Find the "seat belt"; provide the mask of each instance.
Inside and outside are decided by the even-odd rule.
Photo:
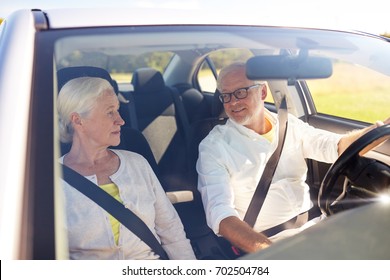
[[[283,148],[287,130],[288,120],[288,114],[287,109],[286,98],[284,95],[278,110],[279,130],[278,145],[276,149],[271,156],[266,165],[262,175],[259,181],[246,213],[244,217],[244,221],[246,222],[253,228],[263,204],[265,200],[267,194],[275,172],[277,166],[279,161],[282,149]]]
[[[61,163],[63,170],[62,178],[70,185],[92,200],[117,219],[120,223],[126,227],[151,248],[155,253],[159,255],[161,259],[165,260],[169,259],[165,251],[160,243],[144,222],[129,209],[127,208],[113,197],[98,186],[83,176],[72,169],[62,164]]]

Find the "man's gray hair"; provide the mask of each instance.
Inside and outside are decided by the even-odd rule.
[[[246,63],[244,62],[235,62],[231,64],[222,68],[218,76],[217,83],[217,88],[220,92],[222,88],[222,83],[225,76],[231,72],[233,72],[241,69],[246,67]]]

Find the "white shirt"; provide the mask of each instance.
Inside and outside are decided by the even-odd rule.
[[[147,161],[140,155],[132,152],[120,150],[111,150],[119,156],[120,162],[119,169],[110,178],[118,187],[120,197],[124,205],[141,218],[160,242],[167,253],[170,259],[196,259],[189,241],[186,237],[180,218],[169,200]],[[64,193],[67,221],[67,225],[70,259],[77,259],[156,259],[160,258],[148,246],[124,226],[120,225],[118,245],[116,244],[107,212],[97,204],[72,187],[63,180],[62,183]],[[85,177],[96,184],[97,180],[96,175]],[[63,163],[63,156],[59,161]]]
[[[198,188],[201,194],[209,227],[217,234],[219,233],[219,224],[225,217],[234,216],[243,219],[258,183],[267,161],[277,146],[278,140],[278,123],[276,115],[266,110],[266,118],[275,126],[273,139],[272,143],[254,131],[229,119],[226,124],[216,126],[199,145],[199,157],[197,162],[198,182]],[[264,203],[254,227],[255,231],[260,232],[267,229],[285,222],[299,214],[309,210],[312,206],[309,193],[309,186],[305,183],[307,171],[306,158],[329,163],[334,161],[338,158],[337,147],[341,135],[332,133],[312,127],[292,115],[289,115],[287,134],[280,160]],[[283,238],[295,233],[298,230],[286,230],[274,236],[271,240]],[[303,225],[302,229],[308,226]]]

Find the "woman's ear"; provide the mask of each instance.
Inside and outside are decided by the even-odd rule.
[[[70,117],[71,121],[71,123],[72,123],[74,127],[78,126],[82,124],[82,120],[79,114],[74,112],[73,112]]]

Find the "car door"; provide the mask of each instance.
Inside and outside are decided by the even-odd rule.
[[[388,106],[385,105],[390,103],[390,84],[387,77],[370,69],[349,63],[335,61],[333,68],[333,74],[330,78],[322,80],[315,80],[301,81],[297,87],[305,106],[305,120],[310,124],[315,127],[338,133],[347,133],[354,130],[363,128],[372,124],[379,120],[385,120],[388,116]],[[308,162],[310,173],[309,179],[314,187],[317,191],[331,165],[310,160]],[[388,164],[390,161],[390,144],[388,140],[387,142],[371,151],[367,156],[372,157]],[[336,193],[340,193],[343,187],[344,179],[340,177],[335,188]]]

